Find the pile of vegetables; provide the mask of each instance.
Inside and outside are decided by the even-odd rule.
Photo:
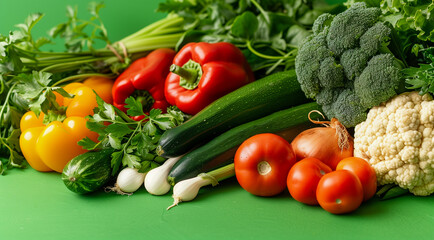
[[[433,3],[428,1],[349,0],[344,4],[330,5],[321,0],[277,0],[273,1],[245,0],[240,1],[210,0],[185,1],[165,0],[157,10],[168,13],[166,17],[117,42],[111,42],[98,14],[103,5],[91,4],[92,19],[88,21],[77,19],[74,9],[70,8],[69,21],[53,27],[49,38],[33,39],[31,30],[43,15],[31,15],[18,31],[0,37],[0,131],[0,174],[13,167],[25,167],[27,163],[38,172],[58,171],[67,188],[75,193],[84,194],[102,190],[129,195],[143,187],[152,195],[166,195],[173,189],[173,203],[168,209],[196,197],[201,187],[214,186],[226,178],[235,177],[242,188],[253,195],[271,197],[288,190],[293,199],[304,204],[319,205],[332,214],[342,214],[354,211],[364,202],[375,196],[385,199],[409,192],[415,195],[426,196],[434,192],[433,146],[434,110],[434,56]],[[64,37],[67,48],[62,52],[44,52],[39,48],[56,37]],[[76,22],[83,22],[82,28],[93,27],[92,35],[77,27]],[[103,40],[106,48],[94,49],[95,41]],[[321,120],[312,117],[316,112]]]

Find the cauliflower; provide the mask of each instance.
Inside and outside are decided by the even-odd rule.
[[[355,127],[354,138],[354,156],[366,159],[375,170],[379,185],[392,184],[397,184],[402,188],[407,189],[415,195],[422,196],[431,195],[434,191],[434,102],[431,96],[427,94],[422,96],[415,92],[406,92],[395,97],[384,103],[379,106],[373,108],[368,112],[366,120]]]

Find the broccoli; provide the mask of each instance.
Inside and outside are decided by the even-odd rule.
[[[347,127],[352,127],[366,119],[368,109],[378,105],[399,93],[398,89],[403,81],[400,75],[400,71],[403,66],[402,61],[394,56],[388,47],[392,37],[392,28],[379,20],[381,13],[380,9],[374,7],[368,8],[364,2],[357,2],[345,11],[334,16],[328,13],[319,16],[313,25],[313,34],[307,38],[299,48],[295,63],[296,74],[301,87],[307,97],[314,99],[321,105],[324,112],[328,118],[336,118]]]

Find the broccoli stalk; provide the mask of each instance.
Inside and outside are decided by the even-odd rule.
[[[364,2],[355,3],[347,10],[335,16],[327,13],[318,17],[313,26],[313,35],[307,38],[299,49],[295,64],[295,68],[300,85],[306,96],[316,100],[322,107],[324,112],[328,118],[336,118],[347,127],[352,127],[365,120],[367,110],[386,101],[400,92],[404,82],[400,75],[400,71],[405,65],[404,59],[399,59],[392,53],[401,51],[390,44],[393,39],[393,29],[386,23],[379,21],[381,13],[380,8],[372,7],[368,8]]]

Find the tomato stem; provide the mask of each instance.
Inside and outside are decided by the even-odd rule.
[[[272,169],[270,165],[267,161],[262,161],[258,163],[257,168],[260,175],[266,175],[271,172]]]

